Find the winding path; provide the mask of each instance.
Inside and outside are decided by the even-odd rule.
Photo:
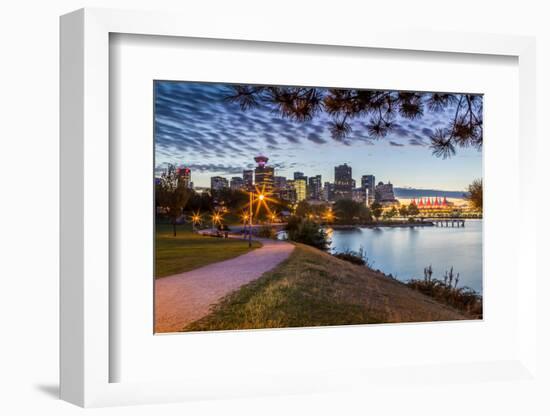
[[[282,241],[254,238],[262,243],[262,247],[235,258],[215,263],[190,271],[161,278],[155,279],[155,333],[176,332],[180,331],[188,324],[199,319],[208,314],[210,306],[218,301],[224,296],[245,284],[258,278],[264,273],[272,269],[288,257],[294,248],[292,244]]]

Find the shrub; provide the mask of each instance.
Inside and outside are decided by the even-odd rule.
[[[258,237],[265,238],[275,239],[276,237],[276,232],[275,228],[267,225],[263,225],[258,231]]]
[[[364,255],[363,248],[360,248],[359,251],[346,250],[346,251],[341,252],[337,253],[333,253],[333,257],[334,256],[342,260],[344,260],[354,264],[363,266],[367,264],[366,259],[365,261]]]
[[[288,218],[287,223],[285,229],[287,232],[296,231],[302,220],[300,217],[296,216],[292,216]]]
[[[294,221],[290,225],[290,220],[287,227],[288,239],[293,241],[312,246],[321,250],[327,250],[329,243],[326,233],[317,223],[307,220],[302,220],[298,221]]]
[[[441,302],[453,307],[475,318],[482,318],[482,296],[469,287],[458,287],[459,278],[459,274],[455,274],[452,267],[449,271],[446,271],[443,280],[432,278],[433,272],[431,265],[424,269],[424,279],[413,279],[405,283],[410,287]]]

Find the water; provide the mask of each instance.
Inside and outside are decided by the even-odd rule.
[[[331,240],[331,252],[339,252],[349,250],[357,251],[362,247],[371,266],[404,281],[414,278],[423,278],[423,269],[431,263],[433,271],[433,278],[443,278],[444,272],[454,266],[454,273],[460,273],[459,286],[468,286],[482,294],[482,220],[466,220],[465,227],[454,228],[450,227],[382,228],[361,228],[349,230],[328,229],[327,232]]]

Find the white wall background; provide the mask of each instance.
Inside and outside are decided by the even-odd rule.
[[[456,0],[452,2],[419,0],[365,1],[314,1],[282,0],[267,2],[238,0],[189,2],[164,0],[90,0],[86,2],[63,0],[20,0],[3,3],[0,10],[0,141],[1,197],[0,208],[0,331],[0,413],[8,415],[29,414],[75,414],[83,411],[56,399],[58,378],[58,188],[58,16],[81,7],[104,7],[177,10],[199,15],[213,13],[248,19],[279,19],[283,31],[286,24],[299,24],[300,17],[336,31],[339,25],[378,25],[389,19],[406,27],[430,27],[435,30],[466,31],[536,35],[538,44],[538,88],[539,174],[537,179],[541,192],[537,209],[541,214],[550,206],[547,187],[548,175],[548,149],[546,119],[550,114],[550,29],[544,1],[504,1]],[[383,396],[371,397],[366,391],[363,397],[340,392],[333,395],[255,399],[92,410],[100,415],[147,414],[282,414],[416,414],[549,414],[549,405],[542,392],[523,385],[488,384],[464,389],[469,395],[457,397],[453,385],[435,386],[429,392],[413,390],[396,394],[390,389]],[[544,347],[539,358],[546,375],[550,374],[548,363],[549,340],[547,303],[539,302],[546,330],[539,331]],[[541,224],[539,235],[539,258],[544,259],[543,232],[548,236],[549,224]],[[550,284],[545,283],[537,290],[542,294],[549,293]]]

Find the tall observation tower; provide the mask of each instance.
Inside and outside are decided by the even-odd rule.
[[[273,190],[273,186],[274,168],[267,165],[269,158],[262,155],[258,155],[254,159],[257,165],[254,171],[255,177],[255,185],[260,189],[265,189],[266,192],[270,192]]]

